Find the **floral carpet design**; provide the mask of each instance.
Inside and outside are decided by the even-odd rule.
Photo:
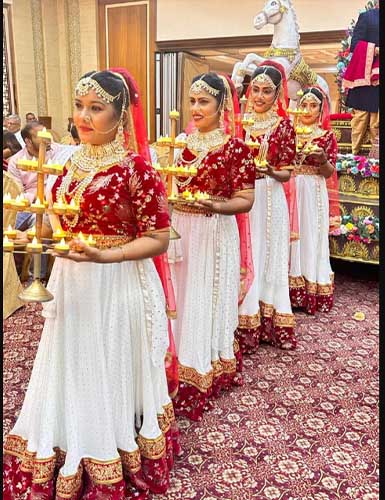
[[[154,495],[155,500],[378,500],[378,312],[378,287],[376,281],[364,281],[337,275],[335,305],[330,313],[318,313],[314,316],[296,312],[298,346],[295,351],[283,351],[263,344],[254,355],[244,357],[244,385],[222,395],[205,414],[201,422],[194,423],[181,418],[179,424],[181,430],[183,454],[176,462],[168,495]],[[38,304],[28,304],[4,322],[4,434],[10,430],[21,407],[41,332],[43,322]]]

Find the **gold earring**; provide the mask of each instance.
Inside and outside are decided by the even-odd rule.
[[[122,122],[120,122],[117,130],[116,139],[118,143],[123,145],[124,143],[124,131]]]

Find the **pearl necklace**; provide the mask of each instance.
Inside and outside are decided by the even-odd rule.
[[[82,144],[81,149],[75,152],[71,160],[71,165],[61,183],[57,191],[57,197],[58,201],[64,201],[66,195],[70,196],[74,201],[76,206],[80,206],[85,191],[92,181],[97,173],[112,165],[121,163],[126,154],[122,144],[116,140],[109,143],[101,145]],[[79,220],[79,213],[69,216],[63,214],[63,218],[70,229],[74,228],[77,224]],[[75,187],[71,192],[69,188],[78,170],[87,174]]]
[[[211,131],[203,133],[198,131],[194,132],[187,137],[187,141],[186,148],[197,155],[193,160],[185,160],[183,157],[183,150],[177,159],[181,159],[186,164],[198,167],[202,162],[208,153],[221,146],[223,146],[227,137],[223,129],[218,128]],[[191,183],[193,177],[188,177],[185,181],[180,181],[176,176],[175,180],[177,185],[182,188]]]

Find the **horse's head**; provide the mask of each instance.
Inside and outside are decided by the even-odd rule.
[[[265,4],[263,9],[255,16],[254,21],[254,27],[257,31],[267,24],[277,24],[281,21],[284,14],[288,9],[288,7],[283,0],[268,0]]]

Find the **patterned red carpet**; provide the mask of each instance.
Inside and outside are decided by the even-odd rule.
[[[298,349],[291,353],[264,346],[254,355],[244,359],[244,385],[221,397],[199,424],[179,419],[182,436],[183,456],[177,461],[168,495],[153,497],[159,500],[267,500],[374,500],[378,500],[378,312],[378,286],[376,281],[364,281],[337,275],[335,305],[331,312],[310,317],[302,313],[297,313]],[[29,304],[6,321],[4,332],[4,433],[9,431],[21,406],[42,328],[42,319],[39,315],[40,306]],[[356,312],[364,313],[364,320],[353,319]]]

